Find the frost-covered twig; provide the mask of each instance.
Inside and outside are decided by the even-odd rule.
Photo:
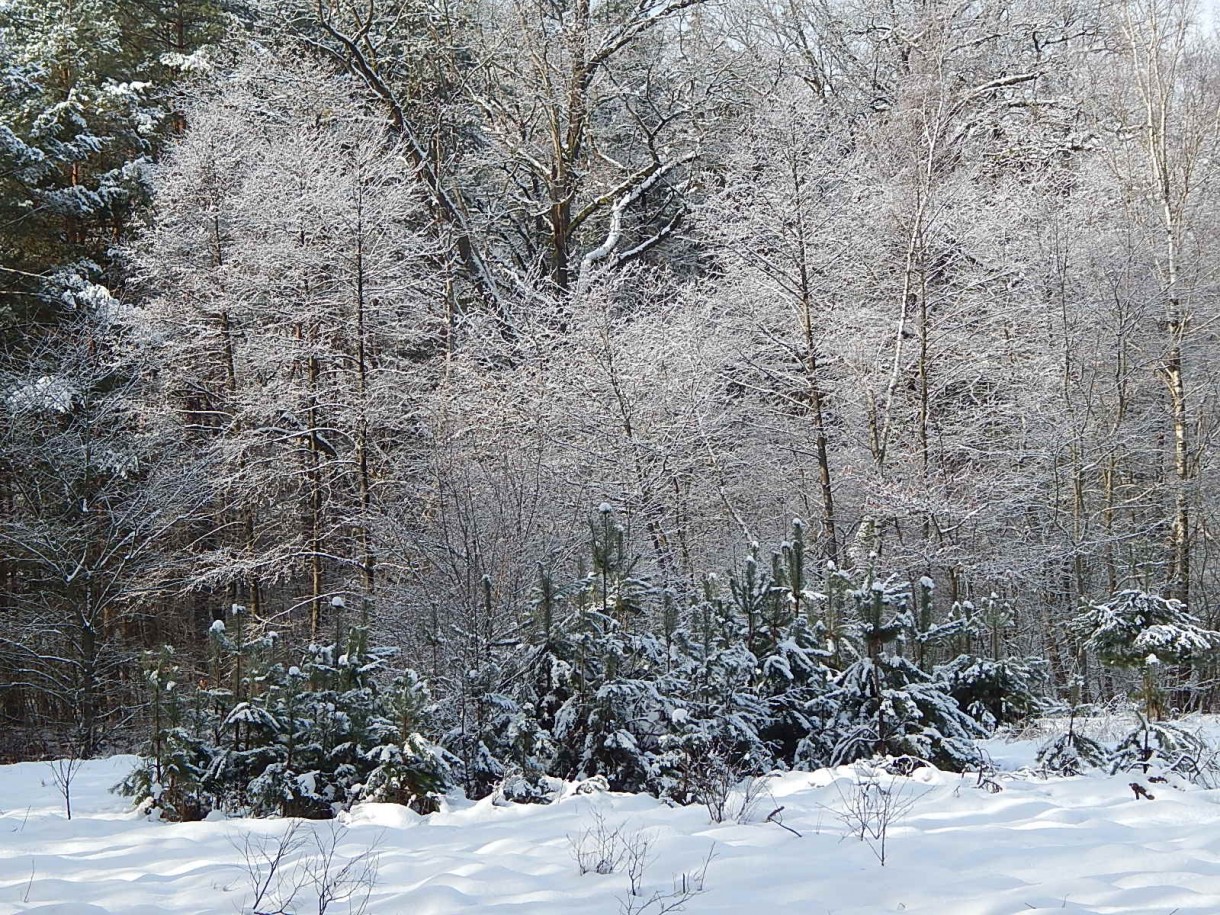
[[[374,843],[353,857],[345,859],[338,854],[339,830],[333,826],[326,836],[315,833],[314,838],[317,854],[304,860],[304,872],[317,893],[317,915],[325,915],[332,904],[347,903],[350,915],[363,915],[368,909],[368,901],[376,884],[379,867],[378,842]]]
[[[610,826],[607,822],[604,813],[596,808],[589,813],[593,822],[579,833],[567,835],[570,852],[581,875],[592,873],[603,875],[615,873],[626,859],[626,841],[623,836],[624,824]]]
[[[668,890],[657,890],[647,897],[632,893],[619,899],[620,905],[620,915],[665,915],[669,913],[683,911],[690,900],[707,892],[706,875],[709,867],[715,856],[715,846],[712,846],[698,868],[675,876],[672,888]]]
[[[286,860],[301,849],[304,843],[304,837],[300,835],[300,823],[292,822],[281,836],[246,836],[239,846],[235,839],[230,841],[241,854],[252,897],[249,907],[253,915],[272,915],[289,907],[300,888],[299,884],[286,884],[284,871]]]
[[[849,833],[868,845],[883,867],[886,863],[888,834],[891,826],[908,814],[922,795],[911,795],[909,778],[892,775],[884,786],[877,777],[862,775],[858,770],[856,779],[845,790],[838,781],[835,785],[841,803],[834,811]]]

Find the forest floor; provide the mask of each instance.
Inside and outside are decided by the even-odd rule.
[[[86,762],[71,784],[73,818],[69,821],[48,763],[0,766],[0,912],[72,915],[265,912],[394,915],[435,915],[490,911],[533,915],[657,915],[682,902],[689,913],[911,913],[981,915],[1028,913],[1220,913],[1220,791],[1183,783],[1150,785],[1155,799],[1136,799],[1129,774],[1044,778],[1033,767],[1039,734],[1020,740],[993,739],[984,745],[998,768],[989,791],[979,777],[920,769],[907,779],[878,772],[870,780],[889,794],[856,787],[867,772],[859,767],[777,775],[740,819],[714,823],[705,806],[672,807],[647,796],[569,791],[551,806],[506,805],[450,799],[442,812],[424,818],[392,804],[365,804],[329,823],[216,818],[196,823],[149,822],[108,790],[132,767],[132,756]],[[878,835],[859,841],[859,828],[876,833],[883,814],[864,808],[869,799],[889,804],[884,867]],[[1217,733],[1215,719],[1195,719],[1193,725]],[[741,795],[728,799],[729,813],[739,813]]]

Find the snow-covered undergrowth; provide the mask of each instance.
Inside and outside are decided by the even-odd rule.
[[[332,822],[215,818],[195,823],[148,822],[107,790],[131,769],[132,756],[86,762],[71,785],[73,817],[69,822],[48,764],[28,763],[0,768],[0,911],[66,915],[266,912],[431,915],[466,912],[657,914],[680,901],[688,913],[923,913],[974,915],[1044,912],[1214,913],[1220,910],[1220,792],[1184,783],[1153,783],[1154,800],[1135,799],[1131,773],[1046,779],[1031,771],[1037,742],[993,740],[984,745],[998,767],[990,791],[977,777],[920,769],[907,778],[878,773],[873,781],[894,799],[882,867],[875,811],[864,809],[859,767],[776,776],[742,819],[713,823],[704,807],[673,808],[648,796],[569,792],[549,807],[449,801],[441,812],[424,818],[394,804],[364,804]]]

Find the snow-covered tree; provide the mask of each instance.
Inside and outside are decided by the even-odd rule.
[[[159,202],[137,254],[145,282],[147,334],[159,347],[164,373],[154,406],[192,442],[213,483],[213,529],[191,544],[185,587],[239,598],[259,617],[287,610],[317,637],[338,599],[353,598],[353,611],[369,617],[385,579],[384,542],[394,535],[394,517],[412,496],[408,456],[423,430],[418,412],[430,362],[440,350],[446,319],[437,275],[425,271],[434,249],[422,227],[424,216],[414,186],[400,170],[398,145],[348,91],[279,59],[252,58],[224,90],[191,111],[192,127],[158,178]],[[295,87],[291,117],[272,117],[266,106],[280,95],[285,78]],[[285,575],[293,582],[288,590],[267,585]]]
[[[831,763],[839,764],[874,755],[909,755],[958,770],[976,761],[979,754],[972,741],[983,733],[980,725],[954,701],[945,685],[891,648],[908,624],[910,595],[906,585],[869,575],[851,595],[857,607],[860,656],[838,676],[831,699],[835,708],[837,740],[832,753]]]
[[[1083,638],[1083,648],[1096,652],[1104,662],[1120,666],[1137,666],[1146,664],[1150,655],[1165,663],[1189,662],[1202,658],[1220,646],[1220,634],[1202,627],[1179,600],[1129,589],[1120,592],[1108,601],[1088,606],[1073,622],[1073,627]]]

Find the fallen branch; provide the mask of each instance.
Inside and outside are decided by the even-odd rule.
[[[771,812],[766,818],[766,822],[773,823],[801,838],[803,835],[793,828],[783,823],[780,815],[786,807],[780,806]]]

